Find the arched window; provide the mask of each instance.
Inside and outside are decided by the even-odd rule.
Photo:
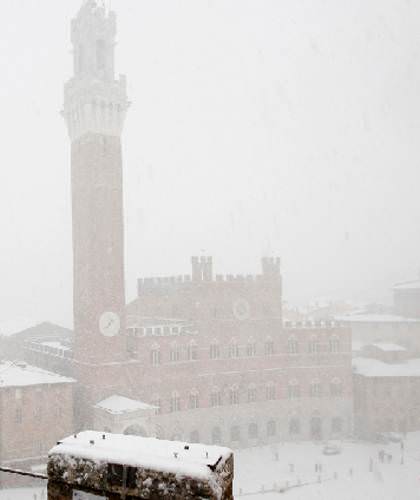
[[[293,354],[297,354],[299,351],[299,347],[298,342],[295,336],[292,336],[288,338],[288,345],[287,350],[288,348],[288,353]]]
[[[312,336],[309,342],[308,349],[310,354],[311,353],[318,353],[321,351],[320,346],[320,344],[316,336]]]
[[[272,382],[271,382],[267,384],[266,389],[266,399],[269,400],[274,400],[276,397],[276,388],[274,383]]]
[[[294,417],[290,419],[289,424],[289,434],[292,435],[296,435],[300,433],[300,420],[296,417]]]
[[[237,425],[235,425],[231,427],[230,432],[230,440],[235,442],[240,441],[240,427]]]
[[[229,401],[230,405],[239,404],[239,389],[237,385],[233,385],[229,390]]]
[[[232,339],[229,344],[228,349],[228,357],[231,358],[235,358],[239,357],[239,348],[236,339]]]
[[[219,359],[220,357],[220,348],[219,344],[217,340],[213,340],[213,341],[210,345],[210,359]]]
[[[171,412],[175,412],[180,411],[180,396],[178,392],[177,391],[173,391],[171,396],[170,403],[170,410]]]
[[[290,381],[288,385],[288,393],[289,399],[295,399],[300,397],[300,387],[298,381],[295,379],[294,379]]]
[[[317,379],[316,379],[312,381],[310,385],[310,397],[321,397],[321,385],[319,380]]]
[[[221,406],[222,402],[222,399],[220,389],[217,387],[213,387],[213,388],[210,395],[210,405],[213,407]]]
[[[248,402],[251,403],[256,401],[257,399],[257,389],[255,384],[250,384],[248,388]]]
[[[161,355],[160,346],[157,344],[153,344],[151,348],[151,362],[152,366],[159,366],[161,363]]]
[[[198,351],[197,342],[193,340],[188,344],[187,349],[187,359],[191,361],[192,360],[197,360],[198,358]]]
[[[176,342],[172,342],[170,346],[170,361],[173,362],[178,362],[180,359],[180,350],[178,345]]]
[[[199,394],[197,390],[192,390],[189,395],[189,409],[195,409],[199,408]]]
[[[334,353],[340,352],[340,343],[339,339],[337,335],[333,335],[329,340],[329,348],[330,352],[336,352]]]
[[[254,422],[253,422],[249,424],[248,429],[248,436],[250,439],[254,439],[258,438],[258,425]]]
[[[217,426],[212,429],[212,444],[215,445],[221,444],[222,439],[222,435],[220,427]]]
[[[85,53],[84,46],[80,44],[78,50],[78,71],[79,73],[83,73],[85,70]]]
[[[157,415],[161,414],[161,409],[162,403],[159,394],[153,394],[153,395],[151,399],[151,405],[155,407],[154,410],[155,415]]]
[[[101,70],[105,69],[106,61],[106,54],[105,41],[103,40],[97,40],[96,45],[96,58],[97,70]]]
[[[275,420],[271,420],[267,422],[267,435],[268,437],[272,437],[276,435],[276,424]]]
[[[331,427],[333,433],[341,433],[343,429],[343,422],[342,418],[338,417],[334,417],[332,420]]]
[[[267,356],[273,355],[274,353],[274,343],[271,337],[267,337],[267,338],[264,344],[264,354]]]
[[[343,388],[341,380],[337,378],[333,378],[330,385],[330,390],[331,396],[336,397],[341,397],[343,392]]]
[[[316,439],[321,439],[322,437],[322,419],[318,416],[313,416],[310,421],[310,432],[311,438]]]
[[[247,344],[247,356],[250,357],[255,356],[256,354],[256,343],[254,339],[253,338],[249,338]]]

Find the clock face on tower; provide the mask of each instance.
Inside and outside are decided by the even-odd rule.
[[[99,329],[102,335],[109,337],[113,337],[117,335],[120,330],[120,319],[117,313],[107,311],[103,313],[100,317],[99,322]]]

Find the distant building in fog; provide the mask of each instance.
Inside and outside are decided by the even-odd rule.
[[[333,322],[282,323],[280,263],[278,259],[262,259],[262,274],[255,276],[214,276],[212,258],[196,258],[192,259],[192,276],[171,277],[139,280],[138,299],[127,306],[128,349],[132,359],[139,360],[142,368],[138,378],[144,382],[137,387],[138,397],[158,407],[156,422],[158,433],[168,438],[243,446],[274,442],[285,439],[312,439],[344,436],[352,431],[351,339],[349,330]]]
[[[380,346],[366,346],[364,354],[371,357],[358,357],[353,360],[354,378],[354,418],[356,435],[370,438],[379,432],[401,432],[416,431],[420,429],[420,358],[407,359],[407,351],[400,346],[391,344],[384,344]]]
[[[396,313],[406,317],[420,318],[420,280],[413,280],[396,284],[393,288],[394,298],[394,306]]]
[[[401,344],[412,352],[420,352],[420,319],[416,318],[409,318],[393,314],[373,314],[362,312],[340,316],[336,316],[336,320],[351,328],[353,344],[358,345],[369,344],[377,342],[384,342]]]
[[[60,437],[73,431],[73,388],[75,380],[28,365],[23,362],[1,362],[0,370],[0,460],[3,464],[19,462],[26,458],[28,462],[36,463],[45,460],[48,451]]]

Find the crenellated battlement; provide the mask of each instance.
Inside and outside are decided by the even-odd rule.
[[[280,258],[267,257],[262,259],[262,274],[248,275],[218,274],[213,277],[213,262],[212,257],[200,257],[194,256],[191,258],[192,270],[192,275],[183,275],[160,277],[148,277],[138,279],[138,294],[147,291],[172,288],[172,289],[199,283],[229,284],[258,284],[269,281],[277,281],[281,280],[280,269]]]
[[[263,257],[261,260],[262,268],[262,272],[264,276],[280,276],[280,269],[281,261],[279,257]]]
[[[178,288],[186,285],[189,286],[198,282],[193,280],[191,275],[177,275],[179,276],[155,277],[142,278],[138,279],[138,289],[139,293],[143,291],[172,288]],[[260,283],[264,281],[264,275],[225,275],[217,274],[214,279],[210,281],[205,281],[208,283],[218,284],[235,283]]]
[[[177,287],[187,284],[190,285],[192,280],[190,275],[177,275],[179,276],[157,277],[152,277],[142,278],[138,279],[138,292],[150,290],[155,290],[160,288]]]

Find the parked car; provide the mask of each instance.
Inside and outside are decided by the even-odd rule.
[[[332,443],[330,442],[325,445],[322,451],[323,454],[326,455],[335,455],[340,454],[342,450],[341,445],[342,444],[336,443]]]
[[[385,436],[390,442],[399,443],[402,441],[403,441],[403,437],[401,434],[394,432],[388,432],[384,433]]]
[[[383,444],[389,444],[389,440],[385,433],[378,433],[380,432],[373,434],[372,439],[372,440],[374,443]]]

